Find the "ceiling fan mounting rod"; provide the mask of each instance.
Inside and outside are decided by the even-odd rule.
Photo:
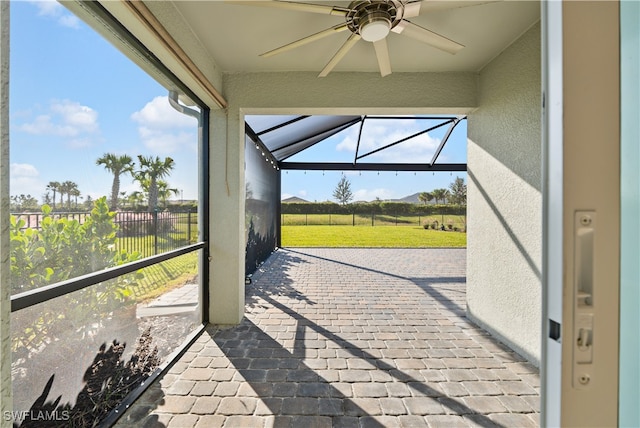
[[[350,10],[345,17],[348,28],[352,33],[360,35],[365,40],[374,42],[383,38],[402,20],[403,12],[403,4],[396,0],[355,0],[349,6]]]

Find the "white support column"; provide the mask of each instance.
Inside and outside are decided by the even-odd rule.
[[[240,323],[244,313],[245,232],[244,157],[244,122],[238,110],[225,110],[212,111],[210,123],[210,238],[209,242],[210,248],[209,321],[214,324],[230,325]]]
[[[12,360],[10,344],[10,278],[9,205],[10,188],[9,183],[10,170],[9,159],[9,24],[9,9],[10,2],[3,0],[0,4],[0,285],[0,422],[1,427],[12,427],[12,420],[7,421],[4,417],[12,408],[11,364]]]

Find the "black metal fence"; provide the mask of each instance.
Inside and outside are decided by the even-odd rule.
[[[116,243],[116,250],[125,250],[130,253],[137,251],[144,257],[150,256],[177,249],[196,242],[198,237],[197,212],[123,212],[116,212],[114,222],[118,227],[118,233]],[[25,223],[24,228],[40,229],[44,215],[40,213],[12,213],[16,220],[22,219]],[[92,215],[88,212],[55,212],[48,215],[55,220],[63,218],[84,223]]]
[[[300,226],[321,225],[338,226],[336,225],[353,226],[418,226],[426,228],[454,230],[466,230],[466,215],[462,214],[438,214],[434,213],[430,215],[408,214],[404,215],[371,213],[346,214],[342,213],[326,213],[322,214],[314,213],[301,213],[297,214],[281,214],[281,226]]]

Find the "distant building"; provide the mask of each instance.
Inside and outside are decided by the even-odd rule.
[[[308,203],[309,201],[303,199],[298,197],[292,196],[294,197],[291,197],[281,200],[282,203]]]

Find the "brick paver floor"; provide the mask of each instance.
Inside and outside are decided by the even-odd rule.
[[[446,427],[489,426],[522,427],[537,426],[539,413],[539,376],[536,368],[465,318],[465,249],[280,249],[258,270],[246,291],[246,316],[239,326],[223,329],[211,325],[162,378],[155,382],[121,419],[117,426],[172,427]]]

